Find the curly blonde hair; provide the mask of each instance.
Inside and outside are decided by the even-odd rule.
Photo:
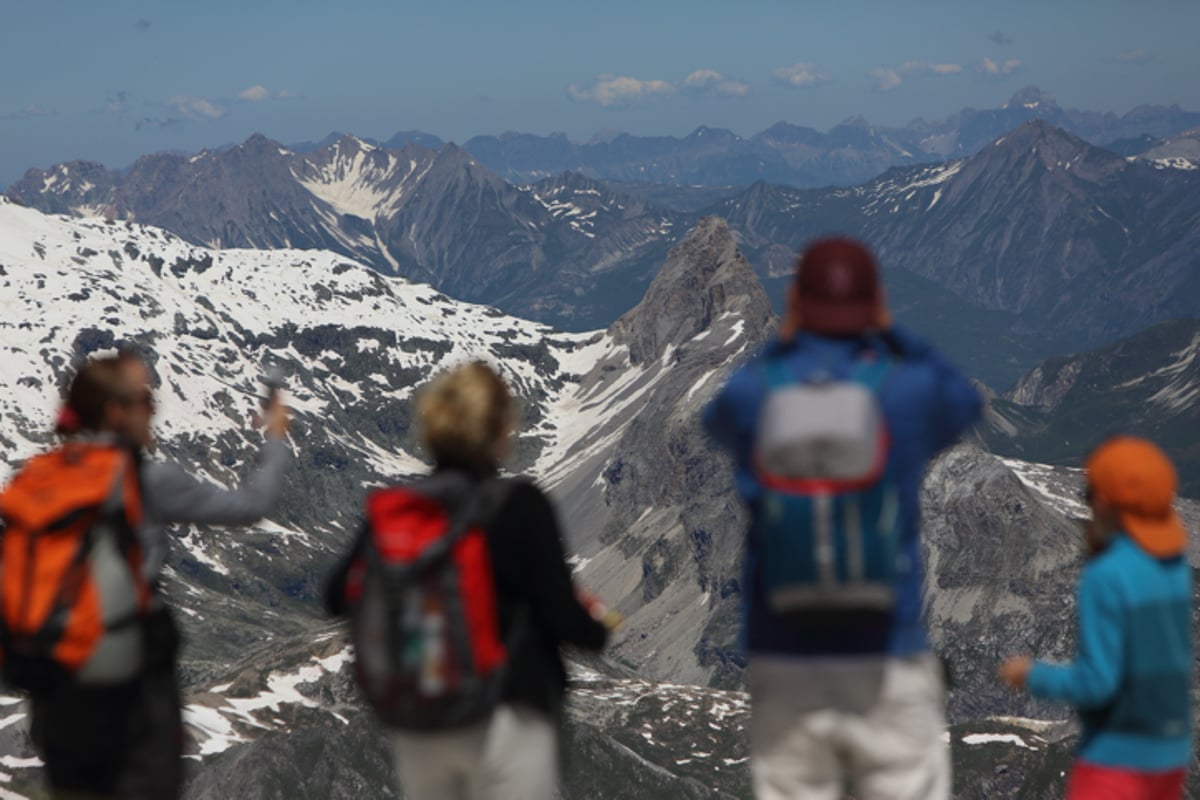
[[[516,422],[516,407],[510,390],[498,373],[484,362],[474,361],[454,368],[438,376],[421,391],[417,401],[420,441],[438,462],[450,462],[481,466],[493,466],[497,461],[501,444],[514,430]]]

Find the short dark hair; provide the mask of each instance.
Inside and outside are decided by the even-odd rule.
[[[73,415],[73,426],[60,420],[57,431],[64,434],[82,431],[98,432],[104,429],[107,407],[114,402],[129,402],[128,392],[119,371],[120,358],[116,357],[106,357],[92,360],[80,366],[71,380],[67,390],[64,405]]]

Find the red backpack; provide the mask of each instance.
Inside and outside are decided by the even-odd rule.
[[[0,564],[0,654],[6,684],[38,693],[52,690],[61,679],[89,685],[121,684],[137,676],[143,659],[141,622],[149,605],[150,589],[143,577],[140,552],[135,532],[143,516],[136,462],[128,449],[89,443],[69,443],[58,449],[29,459],[0,495],[0,512],[4,525]]]
[[[431,730],[450,728],[484,718],[499,701],[509,653],[500,630],[494,575],[484,527],[503,499],[502,480],[474,483],[455,473],[441,473],[409,486],[376,490],[367,496],[365,526],[346,579],[346,599],[350,612],[356,679],[365,697],[382,722],[398,729]]]

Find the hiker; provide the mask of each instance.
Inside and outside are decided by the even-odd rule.
[[[1011,687],[1039,698],[1066,702],[1077,708],[1082,726],[1075,762],[1067,781],[1067,800],[1100,797],[1128,800],[1177,800],[1181,798],[1191,751],[1192,712],[1191,569],[1186,553],[1187,533],[1173,506],[1177,482],[1174,466],[1156,445],[1141,439],[1121,435],[1104,442],[1087,458],[1085,499],[1092,513],[1083,531],[1087,557],[1077,590],[1078,640],[1076,659],[1060,666],[1017,655],[1000,666],[1000,678]]]
[[[333,572],[326,601],[332,614],[350,615],[357,676],[365,698],[390,732],[394,761],[405,796],[414,800],[550,800],[557,797],[560,727],[567,676],[559,647],[570,644],[598,652],[609,634],[599,607],[588,608],[573,583],[553,509],[547,497],[528,478],[500,479],[497,470],[509,452],[516,422],[514,401],[502,378],[483,362],[472,362],[439,376],[418,395],[419,439],[437,463],[432,474],[407,485],[373,492],[367,499],[367,522],[346,559]],[[390,560],[395,570],[408,566],[408,576],[393,580],[372,565]],[[470,653],[457,646],[468,641]]]
[[[120,787],[122,798],[175,798],[181,794],[183,779],[182,759],[184,739],[181,696],[176,670],[179,636],[160,584],[168,549],[167,526],[172,524],[249,525],[272,513],[279,503],[291,454],[285,439],[289,426],[289,412],[277,391],[272,391],[261,414],[266,436],[257,468],[236,491],[195,478],[174,462],[146,458],[144,454],[154,446],[152,423],[156,409],[150,370],[144,358],[132,350],[122,350],[117,357],[123,380],[134,401],[122,434],[138,453],[146,517],[137,532],[144,558],[143,575],[153,589],[147,626],[147,665],[139,685],[137,729]]]
[[[51,791],[101,797],[173,799],[182,793],[183,712],[175,670],[178,635],[158,582],[167,551],[166,525],[172,523],[249,524],[272,510],[277,503],[290,454],[284,441],[289,413],[276,396],[264,411],[267,438],[259,468],[241,491],[230,491],[191,477],[175,464],[150,460],[145,453],[154,443],[151,427],[155,406],[146,362],[129,351],[115,357],[94,359],[80,368],[71,383],[56,429],[65,438],[61,449],[30,462],[37,465],[60,457],[64,464],[80,460],[80,454],[122,465],[119,490],[110,490],[111,477],[97,500],[104,502],[104,510],[121,518],[115,539],[130,568],[114,581],[130,585],[138,603],[115,623],[112,609],[104,608],[110,638],[129,629],[139,633],[134,668],[115,678],[93,681],[84,667],[32,692],[31,734],[43,758]],[[80,493],[70,471],[39,485],[52,498]],[[9,592],[16,566],[5,572],[5,617],[10,613]],[[114,583],[112,564],[104,571],[95,562],[90,567],[98,582],[104,574]],[[7,490],[1,507],[12,534],[9,495]],[[26,486],[31,467],[14,477],[13,487]]]
[[[706,430],[732,455],[737,492],[750,513],[744,565],[743,619],[752,712],[750,734],[752,782],[759,800],[841,798],[845,783],[859,800],[949,798],[950,763],[944,736],[944,675],[921,624],[923,570],[919,538],[919,489],[930,459],[963,435],[981,414],[981,398],[970,382],[924,341],[890,322],[873,256],[857,241],[833,237],[813,243],[801,256],[778,335],[734,374],[702,414]]]
[[[116,433],[132,405],[114,358],[85,364],[72,379],[56,429],[67,437],[61,447],[32,458],[16,473],[0,497],[5,529],[0,567],[0,589],[3,601],[0,629],[5,684],[31,693],[31,736],[43,760],[48,782],[55,796],[77,793],[106,797],[115,795],[143,651],[138,622],[148,613],[149,587],[142,578],[135,529],[142,516],[135,459]],[[72,565],[86,540],[91,550],[77,567]]]

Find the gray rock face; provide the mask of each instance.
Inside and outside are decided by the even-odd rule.
[[[1152,321],[1195,314],[1195,271],[1188,267],[1200,233],[1193,221],[1200,212],[1200,174],[1178,171],[1157,171],[1098,149],[1041,121],[1028,123],[969,160],[950,165],[940,176],[894,176],[891,187],[876,183],[876,202],[868,207],[864,229],[885,263],[927,277],[976,305],[1016,313],[1030,329],[1077,333],[1092,339],[1136,331]]]
[[[749,264],[738,250],[727,224],[722,218],[703,218],[686,240],[672,250],[641,303],[613,326],[612,333],[617,343],[628,344],[632,366],[644,365],[662,356],[667,347],[678,348],[712,327],[715,320],[725,314],[735,315],[751,330],[765,330],[772,320],[771,304]]]
[[[1200,321],[1182,320],[1162,324],[1096,351],[1050,359],[1029,372],[1012,390],[994,402],[993,409],[1009,423],[994,430],[986,438],[990,447],[1001,453],[1050,463],[1078,464],[1084,455],[1110,435],[1122,433],[1145,436],[1159,443],[1175,460],[1180,473],[1182,492],[1188,496],[1200,496],[1200,461],[1196,455],[1198,408],[1200,401]]]
[[[1017,383],[1004,397],[1018,405],[1044,410],[1050,410],[1057,406],[1076,383],[1082,366],[1080,362],[1069,362],[1056,369],[1048,364],[1035,368],[1020,379]]]
[[[569,469],[551,465],[545,472],[563,506],[571,540],[580,557],[580,576],[628,618],[612,649],[615,658],[658,680],[738,685],[741,659],[735,649],[737,604],[740,588],[741,510],[728,491],[728,467],[699,428],[699,413],[736,362],[758,349],[773,326],[770,304],[722,219],[706,219],[670,255],[642,303],[610,328],[613,347],[583,378],[575,400],[582,410],[607,408],[607,419],[589,430],[566,457]]]
[[[1063,712],[1015,696],[996,681],[995,672],[1003,657],[1029,651],[1045,658],[1064,658],[1072,652],[1074,583],[1082,555],[1079,527],[1047,504],[996,457],[964,444],[936,461],[926,477],[922,499],[922,542],[927,571],[925,595],[926,623],[939,653],[948,660],[955,684],[950,696],[949,713],[953,722],[979,719],[999,714],[1032,717]]]

